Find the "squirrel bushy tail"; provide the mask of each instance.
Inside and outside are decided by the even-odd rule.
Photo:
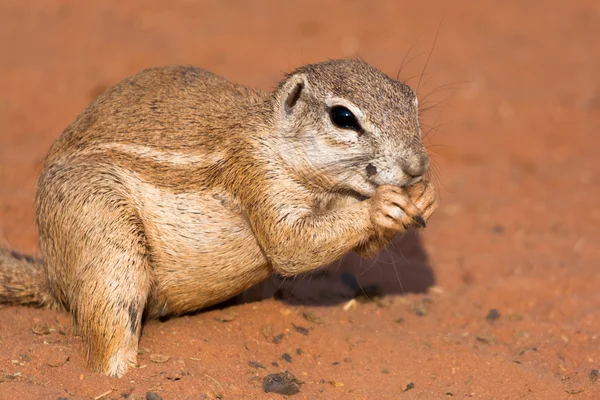
[[[43,307],[50,306],[52,302],[48,290],[43,261],[30,256],[21,254],[13,250],[4,249],[0,248],[0,304],[23,305],[29,305]]]

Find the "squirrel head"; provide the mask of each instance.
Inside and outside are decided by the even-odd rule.
[[[289,74],[279,85],[273,95],[275,114],[275,133],[283,147],[281,155],[286,165],[292,169],[304,180],[328,190],[341,191],[351,191],[367,197],[372,196],[379,185],[407,186],[419,181],[429,168],[429,159],[421,138],[418,117],[418,103],[414,91],[407,85],[391,78],[365,62],[354,60],[334,60],[320,63],[306,65]]]

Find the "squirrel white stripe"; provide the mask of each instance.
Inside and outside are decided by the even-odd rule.
[[[148,146],[117,143],[109,143],[101,146],[99,149],[106,149],[119,151],[135,155],[144,158],[149,158],[156,162],[167,163],[178,165],[201,164],[214,164],[223,158],[220,152],[215,152],[205,153],[201,155],[196,155],[192,153],[188,153],[164,151]]]

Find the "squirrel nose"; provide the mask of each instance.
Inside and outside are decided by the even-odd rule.
[[[429,158],[427,156],[423,157],[417,157],[407,160],[402,161],[402,168],[403,172],[410,176],[410,177],[415,178],[419,177],[426,173],[429,170],[430,164]]]

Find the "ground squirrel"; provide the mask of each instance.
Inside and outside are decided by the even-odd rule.
[[[192,312],[232,297],[274,273],[290,277],[327,265],[352,250],[362,255],[373,254],[389,243],[396,233],[424,225],[436,207],[433,185],[421,178],[429,169],[429,159],[420,137],[417,97],[411,88],[359,60],[334,60],[300,67],[285,77],[270,94],[229,82],[209,72],[192,66],[171,66],[148,69],[113,86],[95,99],[55,141],[46,159],[38,184],[36,214],[42,259],[38,260],[7,250],[0,250],[0,303],[31,304],[68,310],[84,343],[89,368],[108,375],[121,376],[136,362],[142,319]]]

